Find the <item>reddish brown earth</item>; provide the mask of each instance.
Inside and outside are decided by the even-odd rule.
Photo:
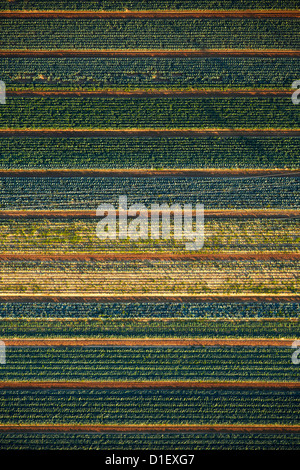
[[[124,49],[114,50],[98,50],[80,49],[33,50],[24,49],[6,50],[2,49],[0,52],[0,57],[222,57],[226,56],[259,57],[300,57],[300,50],[266,49],[214,49],[192,50],[128,50]]]
[[[120,253],[115,252],[105,253],[80,253],[76,252],[72,253],[21,253],[0,253],[0,261],[16,261],[20,260],[25,261],[48,261],[52,260],[63,261],[108,261],[151,260],[197,261],[232,260],[259,260],[268,261],[272,260],[293,261],[300,260],[300,252],[256,252],[214,253],[197,253],[185,252],[181,253],[163,252],[140,252],[130,253],[126,252]]]
[[[8,339],[2,338],[8,348],[10,346],[26,347],[30,346],[34,347],[39,346],[47,346],[51,347],[58,346],[110,346],[129,347],[168,346],[172,347],[181,346],[191,346],[195,347],[212,346],[241,346],[254,347],[258,346],[267,347],[291,347],[293,340],[291,339],[270,339],[266,338],[262,339],[220,339],[216,338],[202,339],[170,339],[166,338],[156,339],[74,339],[66,339],[62,338],[58,339]]]
[[[300,295],[294,294],[253,294],[231,295],[217,294],[209,295],[205,294],[193,295],[180,294],[176,295],[172,294],[162,295],[158,294],[148,295],[150,294],[138,295],[119,295],[111,294],[96,295],[90,294],[75,295],[67,294],[44,295],[38,294],[0,294],[0,301],[5,302],[15,302],[20,303],[29,302],[43,302],[47,303],[52,302],[97,303],[116,303],[120,302],[127,303],[138,302],[136,303],[153,302],[168,302],[172,303],[185,302],[195,303],[206,302],[226,302],[230,303],[237,302],[300,302]]]
[[[192,425],[188,424],[184,425],[83,425],[61,424],[54,425],[50,424],[24,425],[15,424],[13,425],[0,425],[0,432],[19,432],[23,433],[28,432],[88,432],[105,433],[132,432],[137,433],[141,432],[158,433],[164,433],[168,432],[181,433],[189,432],[194,433],[205,433],[209,432],[220,433],[300,433],[300,425],[246,425],[242,424],[234,425],[229,424],[223,425],[214,424],[208,425]]]
[[[47,303],[52,302],[100,303],[116,303],[120,302],[127,303],[138,302],[136,303],[153,302],[168,302],[172,303],[187,302],[193,303],[208,302],[224,302],[228,303],[239,302],[300,302],[300,295],[294,294],[252,294],[232,295],[216,294],[210,295],[204,294],[194,295],[180,294],[160,295],[162,294],[126,295],[105,294],[101,295],[85,294],[80,295],[64,294],[47,295],[35,294],[6,294],[0,294],[0,301],[5,302],[15,302],[20,303],[29,302],[43,302]]]
[[[2,129],[0,131],[0,137],[62,137],[122,137],[126,138],[131,137],[145,137],[149,138],[166,137],[189,137],[193,138],[214,137],[248,136],[255,137],[277,136],[288,137],[300,137],[300,129],[186,129],[112,129],[49,129],[30,129],[26,128],[22,129]]]
[[[6,96],[27,96],[31,97],[38,96],[44,96],[77,97],[75,96],[84,97],[98,96],[105,97],[115,96],[122,97],[145,97],[149,98],[154,97],[162,97],[169,96],[174,97],[178,96],[189,97],[219,97],[228,96],[232,97],[271,96],[291,96],[291,90],[275,90],[271,89],[259,90],[237,90],[233,89],[227,90],[210,89],[200,90],[158,90],[136,90],[132,91],[112,90],[97,90],[93,91],[75,90],[71,91],[55,90],[46,91],[40,90],[25,89],[27,90],[7,90]]]
[[[56,210],[52,211],[46,210],[0,210],[0,219],[5,219],[32,218],[36,219],[43,218],[49,218],[53,219],[62,218],[97,219],[95,210]],[[223,210],[205,210],[204,214],[206,218],[251,218],[300,218],[300,210],[257,210],[253,209],[245,210],[236,210],[227,209]],[[117,210],[115,215],[119,215]],[[193,211],[193,216],[195,215],[195,211]]]
[[[9,11],[4,11],[0,12],[0,18],[295,18],[300,17],[300,12],[297,10],[262,10],[248,9],[246,10],[167,10],[163,11],[147,10],[134,11],[136,10],[118,11],[69,11],[65,10],[33,11],[25,11],[21,10]]]
[[[300,176],[300,170],[296,169],[234,169],[230,170],[226,169],[163,169],[159,170],[151,169],[0,169],[0,177],[62,177],[122,177],[175,177],[235,177],[239,178],[258,177],[296,177]]]
[[[300,389],[300,382],[235,382],[231,381],[225,382],[218,382],[164,381],[134,381],[136,382],[128,381],[117,382],[75,381],[70,382],[62,381],[32,381],[28,382],[12,381],[10,382],[0,382],[0,389],[187,389],[247,389],[287,389],[289,390]]]

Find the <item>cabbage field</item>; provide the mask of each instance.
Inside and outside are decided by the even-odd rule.
[[[300,78],[299,7],[294,0],[220,1],[173,0],[25,1],[0,1],[0,81],[5,83],[6,99],[0,105],[0,450],[180,451],[184,453],[211,450],[298,450],[300,445],[298,348],[300,312],[299,265],[300,218],[299,153],[300,126],[297,83]],[[145,234],[133,239],[128,232],[99,240],[96,231],[100,218],[95,212],[100,204],[111,204],[116,210],[116,229],[120,231],[119,197],[127,195],[128,205],[143,204],[149,211],[152,204],[204,205],[204,246],[193,250],[186,249],[186,237],[176,238],[175,213],[170,216],[170,233],[153,238],[150,213]],[[189,229],[200,229],[194,216]],[[162,231],[165,219],[159,218],[157,228]]]

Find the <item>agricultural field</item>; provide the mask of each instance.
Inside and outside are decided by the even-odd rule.
[[[51,347],[12,347],[8,349],[9,357],[5,370],[0,370],[0,380],[4,382],[13,381],[55,381],[59,382],[74,381],[139,381],[221,381],[244,382],[248,381],[275,382],[290,382],[297,381],[298,374],[290,359],[290,347],[267,348],[261,347],[227,347],[226,349],[218,347],[192,347],[188,348],[148,347],[139,348],[117,347]]]
[[[171,236],[169,240],[164,239],[150,240],[150,229],[148,240],[121,240],[117,241],[108,239],[102,240],[94,236],[98,219],[44,219],[27,219],[18,221],[14,219],[0,220],[0,256],[11,252],[16,255],[37,254],[73,254],[92,255],[98,253],[112,252],[122,253],[149,252],[153,253],[160,252],[176,253],[184,250],[183,242],[173,237],[174,223],[171,227]],[[248,252],[252,253],[279,252],[284,257],[284,253],[299,252],[300,230],[298,220],[293,218],[283,219],[230,219],[208,219],[205,223],[205,243],[201,253],[230,253]]]
[[[229,137],[223,138],[217,137],[195,138],[176,137],[172,138],[141,138],[129,137],[125,138],[73,137],[63,137],[33,137],[3,137],[0,141],[1,160],[0,169],[43,169],[54,168],[58,169],[69,168],[98,168],[113,169],[134,168],[157,169],[170,168],[174,169],[191,168],[262,168],[297,169],[299,165],[299,137]]]
[[[169,433],[165,432],[160,434],[142,433],[94,433],[42,433],[26,432],[8,433],[2,432],[0,435],[0,444],[2,448],[13,450],[39,450],[42,448],[46,450],[106,450],[117,449],[130,450],[134,449],[139,450],[159,450],[163,449],[176,450],[180,447],[190,451],[205,450],[225,450],[229,448],[233,450],[245,450],[246,446],[248,450],[274,450],[278,449],[278,441],[282,450],[289,450],[298,448],[300,443],[299,438],[299,434],[288,434],[283,432],[278,434],[267,434],[251,433],[251,440],[248,433],[202,433],[196,434],[191,432],[187,433]]]
[[[0,316],[1,320],[6,319],[21,320],[32,319],[70,319],[74,321],[77,319],[102,319],[106,322],[110,320],[135,319],[140,319],[145,320],[166,318],[171,319],[223,319],[228,320],[255,319],[259,320],[268,319],[283,319],[288,320],[299,319],[300,313],[300,308],[299,303],[290,302],[286,303],[259,302],[225,303],[217,302],[210,302],[194,303],[188,302],[166,303],[151,302],[127,303],[92,303],[88,304],[80,303],[12,303],[10,302],[0,303]],[[214,334],[218,334],[217,328]]]
[[[60,10],[72,10],[77,11],[86,10],[92,10],[96,11],[101,10],[113,11],[124,10],[181,10],[181,4],[174,0],[97,0],[99,1],[92,0],[71,2],[69,1],[60,1],[30,0],[26,1],[26,7],[22,0],[15,0],[12,2],[8,0],[2,0],[0,6],[2,10]],[[293,0],[257,0],[249,4],[249,1],[243,0],[239,1],[235,0],[224,1],[212,0],[185,0],[184,5],[184,10],[190,10],[213,9],[217,10],[246,9],[270,9],[272,10],[296,9],[298,4]]]
[[[49,128],[58,129],[154,129],[247,129],[298,129],[300,125],[300,120],[297,106],[291,105],[291,101],[284,97],[265,96],[250,98],[238,98],[228,97],[217,98],[153,97],[149,99],[128,97],[124,98],[116,97],[105,98],[87,97],[73,97],[69,99],[53,96],[49,97],[12,97],[7,100],[7,105],[0,108],[1,129],[45,129]]]
[[[16,179],[9,177],[0,177],[1,210],[9,211],[18,210],[50,211],[88,210],[93,211],[92,216],[95,217],[97,207],[104,203],[112,203],[117,210],[119,206],[119,196],[127,195],[128,207],[137,202],[145,205],[149,211],[151,204],[191,204],[195,206],[196,203],[204,204],[206,210],[249,210],[254,209],[265,210],[300,210],[300,182],[299,177],[245,177],[241,178],[219,177],[159,177],[139,178],[123,177],[117,178],[109,177],[21,177]]]
[[[57,49],[74,50],[146,50],[162,50],[237,49],[270,49],[297,50],[299,46],[299,36],[297,31],[299,20],[292,18],[255,19],[251,18],[173,19],[90,19],[76,18],[76,28],[74,28],[74,19],[26,18],[19,19],[11,18],[1,18],[1,27],[3,34],[1,45],[1,50],[53,50]],[[259,27],[260,34],[256,35]]]
[[[163,298],[167,295],[185,295],[216,294],[220,295],[241,294],[280,294],[289,295],[296,294],[299,290],[299,261],[236,261],[233,265],[232,261],[203,261],[202,263],[190,261],[129,261],[78,262],[22,261],[0,262],[1,282],[0,292],[1,298],[10,295],[25,294],[33,297],[37,295],[76,295],[113,296],[124,295],[128,297],[154,295]]]
[[[224,424],[228,423],[233,424],[243,423],[248,424],[275,424],[283,426],[297,424],[297,409],[299,409],[299,391],[293,391],[241,390],[237,391],[217,390],[92,390],[0,390],[0,397],[1,408],[0,415],[2,424],[18,424],[22,421],[32,425],[37,424],[110,424],[120,425],[125,424],[171,424],[175,425],[186,424],[210,424],[215,423]]]
[[[288,338],[292,339],[297,336],[299,325],[297,312],[294,312],[295,318],[257,318],[253,319],[245,318],[220,319],[170,318],[115,318],[96,319],[92,318],[52,318],[44,317],[38,319],[28,318],[0,318],[1,334],[7,339],[21,338],[28,341],[37,339],[72,339],[75,335],[78,340],[97,339],[112,339],[121,338],[129,339],[152,338],[161,340],[162,338],[173,339],[188,338],[227,338],[231,339],[250,338],[259,340],[261,338]],[[45,312],[52,312],[49,308]],[[87,309],[87,316],[91,309]]]
[[[289,90],[293,80],[300,74],[298,58],[291,57],[245,57],[241,56],[233,57],[141,57],[62,57],[54,58],[53,57],[18,57],[10,58],[0,57],[0,68],[1,78],[6,84],[8,91],[33,90],[52,91],[117,90],[121,91],[142,90],[189,90],[200,89],[204,90],[217,89],[223,90],[242,89],[281,90]]]
[[[0,339],[5,345],[5,364],[0,350],[0,448],[4,450],[92,449],[97,450],[299,450],[299,365],[295,362],[300,313],[299,276],[300,251],[299,107],[292,98],[292,83],[300,78],[299,7],[294,0],[227,1],[121,0],[84,1],[0,1],[0,79],[6,85],[6,100],[0,106]],[[138,203],[150,210],[152,204],[204,204],[204,248],[192,251],[186,249],[186,238],[175,239],[173,216],[170,235],[151,240],[150,223],[147,237],[98,239],[96,208],[106,202],[119,209],[119,197],[127,194],[128,206]],[[196,229],[195,216],[190,227]]]

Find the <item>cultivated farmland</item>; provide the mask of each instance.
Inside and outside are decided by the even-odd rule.
[[[299,332],[299,214],[299,141],[300,133],[299,108],[292,101],[292,83],[299,78],[299,12],[294,1],[223,1],[124,0],[84,2],[19,0],[0,3],[0,79],[6,83],[6,102],[0,105],[0,339],[6,346],[6,364],[0,363],[0,449],[191,450],[299,449],[299,367],[294,360],[298,350],[292,346]],[[200,250],[186,251],[186,239],[175,239],[172,217],[170,237],[152,240],[149,225],[148,238],[119,237],[101,240],[96,235],[96,209],[101,203],[112,204],[118,210],[119,197],[126,195],[130,204],[141,203],[149,210],[152,204],[204,204],[204,247]]]

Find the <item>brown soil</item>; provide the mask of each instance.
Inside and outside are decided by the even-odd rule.
[[[26,218],[31,219],[48,218],[52,219],[63,218],[97,219],[95,210],[23,210],[0,210],[0,219],[11,219]],[[226,209],[224,210],[204,210],[205,218],[245,218],[249,219],[264,218],[300,218],[300,210],[257,210],[253,209],[243,210],[236,210]],[[116,215],[118,216],[118,211],[116,211]],[[194,210],[192,215],[195,215]]]
[[[68,382],[64,381],[32,381],[28,382],[12,381],[10,382],[0,382],[0,389],[187,389],[247,389],[300,389],[300,382],[236,382],[232,381],[222,382],[207,382],[175,381],[128,381],[116,382],[77,381]]]
[[[155,339],[72,339],[7,339],[2,339],[5,343],[6,347],[13,346],[23,347],[24,346],[30,346],[34,347],[39,346],[47,346],[51,347],[58,346],[107,346],[130,347],[167,346],[171,347],[182,346],[186,347],[189,346],[197,347],[210,346],[225,346],[229,347],[234,346],[255,347],[259,346],[264,347],[291,347],[293,340],[291,339],[247,339],[220,339],[216,338],[204,339],[169,339],[167,338]]]
[[[74,294],[64,294],[47,295],[35,294],[0,294],[0,302],[16,302],[20,303],[29,302],[40,302],[47,303],[51,302],[98,303],[121,303],[167,302],[173,303],[188,302],[192,303],[211,302],[224,302],[228,303],[239,302],[300,302],[300,295],[294,294],[244,294],[240,295],[208,294],[191,295],[181,294],[176,295],[172,294],[163,295],[159,294],[152,294],[135,295],[123,294],[125,295],[105,294],[101,295],[95,294]]]
[[[153,10],[135,11],[68,11],[61,10],[57,11],[53,10],[45,11],[4,11],[0,12],[0,18],[296,18],[300,16],[299,10],[261,10],[249,9],[247,10],[175,10],[157,11]]]
[[[95,294],[84,294],[80,295],[66,294],[43,295],[39,294],[6,294],[0,294],[0,302],[6,302],[29,303],[33,302],[50,303],[54,302],[99,303],[122,303],[167,302],[174,303],[187,302],[191,303],[212,302],[222,302],[226,303],[241,302],[300,302],[300,295],[294,294],[244,294],[240,295],[208,294],[191,295],[181,294],[152,294],[135,295],[123,294],[125,295],[105,294],[101,295]]]
[[[204,261],[233,260],[259,260],[268,261],[272,260],[287,261],[293,261],[300,260],[300,252],[257,252],[213,253],[197,253],[185,252],[181,253],[163,252],[140,252],[130,253],[126,252],[120,253],[80,253],[76,252],[72,253],[25,253],[21,252],[17,253],[0,253],[0,261],[32,261],[48,261],[52,260],[61,261],[110,261],[151,260],[194,261],[200,260]]]
[[[112,129],[49,129],[1,129],[0,131],[0,137],[53,137],[122,137],[126,138],[131,137],[145,137],[149,138],[168,137],[187,137],[192,138],[215,137],[250,136],[253,137],[279,136],[286,137],[300,137],[300,129],[186,129]]]
[[[55,425],[49,424],[25,425],[17,424],[11,425],[7,425],[0,425],[0,432],[19,432],[23,433],[28,432],[70,432],[74,433],[81,432],[89,432],[106,433],[131,432],[138,433],[142,432],[155,433],[164,433],[168,432],[175,433],[183,433],[187,432],[196,433],[206,433],[208,432],[219,433],[300,433],[300,425],[246,425],[242,424],[234,425],[229,424],[221,425],[216,424],[206,425],[192,425],[188,424],[182,425],[99,425],[85,425],[59,424]]]
[[[163,169],[159,170],[151,169],[8,169],[0,169],[0,177],[52,177],[122,177],[167,177],[234,177],[240,178],[259,177],[296,177],[300,176],[300,170],[296,169],[234,169],[230,170],[226,169]]]
[[[106,90],[86,91],[82,90],[74,91],[52,90],[48,91],[27,89],[28,90],[9,90],[6,92],[6,96],[47,96],[74,97],[78,96],[83,97],[99,96],[104,97],[116,96],[121,97],[145,97],[149,98],[154,97],[162,97],[169,96],[174,97],[178,96],[189,97],[219,97],[228,96],[232,97],[271,96],[291,96],[291,90],[274,90],[270,89],[260,90],[237,90],[233,89],[227,90],[210,89],[200,90],[158,90],[136,90],[132,91],[112,90]]]
[[[116,50],[107,50],[71,49],[41,50],[6,50],[2,49],[0,52],[0,57],[222,57],[226,56],[259,57],[300,57],[300,50],[278,49],[214,49],[192,50],[128,50],[124,49]]]

